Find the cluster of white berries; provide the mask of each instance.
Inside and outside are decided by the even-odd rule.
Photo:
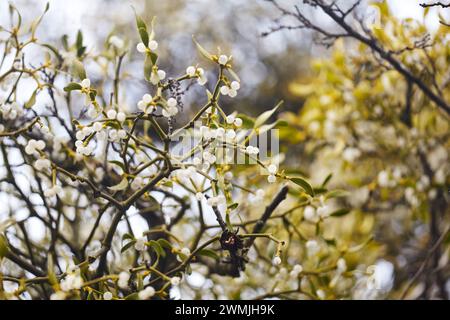
[[[230,171],[226,171],[228,172],[225,172],[223,176],[225,181],[226,182],[230,182],[233,178],[233,173]]]
[[[118,49],[122,49],[124,46],[124,40],[115,35],[114,35],[109,38],[109,44],[110,44]]]
[[[119,273],[118,281],[117,283],[120,288],[125,289],[128,287],[128,282],[130,278],[130,274],[127,272],[123,271]]]
[[[89,118],[93,119],[97,118],[99,114],[94,106],[90,106],[90,99],[87,95],[86,98],[86,105],[88,108],[87,113],[86,113]]]
[[[407,201],[411,206],[416,207],[420,204],[420,201],[416,194],[414,189],[412,187],[408,187],[407,189],[406,187],[404,194]]]
[[[77,141],[75,143],[77,155],[78,154],[86,156],[90,155],[93,151],[94,147],[90,144],[91,145],[86,145],[83,141],[86,137],[92,134],[95,130],[93,126],[86,126],[81,129],[81,130],[77,131],[76,136]],[[98,130],[98,126],[96,122],[95,125]]]
[[[45,147],[46,145],[44,141],[42,140],[38,140],[30,139],[27,144],[25,148],[25,152],[29,155],[38,155],[40,150],[41,152]]]
[[[207,80],[205,73],[203,68],[197,68],[193,66],[189,66],[186,70],[186,74],[190,77],[198,77],[197,80],[198,84],[203,86],[204,85],[206,84]]]
[[[76,139],[80,141],[84,140],[87,136],[91,135],[94,131],[94,128],[89,126],[85,126],[80,130],[76,132]]]
[[[177,104],[177,100],[176,99],[171,97],[167,101],[167,109],[163,109],[162,112],[163,116],[168,118],[171,117],[175,116],[178,112]]]
[[[150,76],[150,81],[153,85],[157,85],[160,81],[165,79],[166,75],[166,72],[162,70],[159,70],[155,67],[154,67]]]
[[[421,192],[425,191],[430,185],[430,180],[428,176],[424,175],[422,175],[419,179],[416,184],[416,189]]]
[[[238,128],[242,126],[243,122],[241,118],[237,118],[232,114],[230,115],[228,115],[226,119],[227,124],[232,124],[236,126]]]
[[[117,142],[122,139],[124,139],[127,137],[127,133],[126,130],[122,129],[116,130],[118,129],[110,129],[108,134],[109,138],[112,142]]]
[[[218,139],[226,141],[233,141],[236,137],[236,131],[233,129],[225,129],[221,127],[220,127],[216,129],[209,128],[206,126],[201,126],[200,129],[200,134],[203,140]]]
[[[281,264],[281,258],[279,256],[275,256],[272,261],[273,265],[277,266]]]
[[[347,266],[346,261],[344,258],[339,258],[337,262],[337,269],[338,273],[342,273],[346,271],[347,270]]]
[[[347,270],[347,266],[346,262],[344,258],[339,258],[336,264],[336,273],[330,283],[330,288],[334,288],[337,284],[343,273]]]
[[[89,78],[86,78],[82,80],[80,84],[82,88],[82,91],[88,92],[90,88],[91,84],[91,82]]]
[[[140,291],[139,290],[138,296],[140,300],[146,300],[154,296],[156,292],[154,288],[151,286],[147,286],[146,288]]]
[[[376,265],[371,265],[367,267],[366,272],[369,275],[366,280],[366,285],[369,290],[378,289],[380,289],[380,277],[378,273],[378,269]]]
[[[254,146],[253,146],[250,145],[246,147],[245,152],[250,155],[255,155],[259,154],[259,148]]]
[[[181,253],[185,255],[185,256],[189,256],[191,253],[190,249],[186,247],[184,247],[181,249]]]
[[[57,291],[55,292],[50,296],[50,300],[65,300],[67,295],[66,294],[65,292],[61,291]]]
[[[230,58],[225,55],[220,55],[218,58],[218,63],[221,65],[226,65],[229,60],[229,59]]]
[[[266,194],[266,192],[262,189],[257,189],[254,193],[254,194],[249,195],[249,200],[250,202],[260,204],[263,200]]]
[[[181,278],[176,276],[174,278],[173,276],[170,280],[171,285],[174,286],[178,286],[180,284],[181,280]]]
[[[117,112],[116,110],[112,109],[111,109],[107,111],[107,118],[111,120],[116,120],[122,123],[126,120],[126,114],[123,112]]]
[[[137,104],[138,109],[147,114],[150,114],[154,112],[155,111],[155,107],[149,104],[153,101],[153,99],[151,95],[147,93],[148,94],[144,94],[142,98]]]
[[[94,122],[92,126],[93,130],[93,131],[98,132],[100,132],[103,128],[103,124],[100,122]]]
[[[103,293],[103,299],[106,300],[112,300],[113,296],[113,294],[109,291],[107,291]]]
[[[321,204],[323,205],[319,206],[316,210],[316,208],[312,206],[306,206],[304,209],[304,219],[308,221],[313,223],[317,223],[320,219],[324,219],[328,217],[329,217],[330,213],[327,205]]]
[[[131,183],[130,186],[133,190],[138,190],[142,188],[145,184],[144,179],[142,177],[138,176],[137,175]]]
[[[190,249],[186,247],[184,247],[180,250],[179,251],[179,255],[177,256],[177,260],[181,262],[184,261],[182,260],[187,258],[185,257],[189,257],[191,253]]]
[[[226,197],[223,195],[219,195],[217,196],[209,197],[207,201],[207,204],[211,206],[218,206],[222,204],[226,204]]]
[[[238,81],[235,81],[231,82],[230,86],[226,85],[221,86],[220,91],[221,94],[223,95],[227,95],[230,97],[236,97],[237,93],[237,92],[240,88],[240,84]]]
[[[205,199],[205,195],[201,192],[197,192],[195,195],[196,199],[199,201],[201,201]]]
[[[52,186],[52,187],[45,190],[44,191],[44,196],[50,198],[55,196],[61,193],[62,191],[62,187],[59,185],[56,184]]]
[[[50,131],[50,129],[49,127],[45,125],[41,125],[37,123],[36,125],[38,129],[45,137],[45,138],[49,139],[53,137],[53,135]]]
[[[295,264],[293,268],[290,273],[290,277],[295,278],[297,278],[299,274],[303,271],[303,267],[299,264]]]
[[[40,171],[48,169],[51,167],[51,164],[50,160],[43,158],[42,158],[35,161],[34,166],[36,169]]]
[[[0,111],[2,115],[5,120],[13,120],[23,115],[23,110],[19,105],[17,102],[14,102],[10,104],[4,104],[0,106]]]
[[[320,251],[320,247],[319,243],[315,240],[309,240],[306,242],[306,246],[308,254],[312,256],[316,254]]]
[[[196,173],[196,168],[192,166],[187,167],[189,168],[183,168],[176,170],[171,174],[176,177],[178,181],[185,183],[189,182],[189,180],[194,178],[194,176]]]
[[[214,164],[217,160],[217,158],[214,154],[209,151],[204,151],[202,155],[203,160],[210,165]],[[193,160],[196,162],[198,161]]]
[[[88,78],[84,78],[80,83],[81,87],[81,92],[85,94],[85,101],[84,105],[87,107],[91,105],[91,99],[89,94],[90,92],[91,80]],[[97,113],[94,107],[90,107],[92,108],[89,108],[87,113],[90,118],[94,118],[97,117]]]
[[[396,181],[392,179],[387,171],[383,170],[384,171],[380,171],[377,178],[379,186],[382,187],[388,188],[389,187],[391,188],[396,186]]]
[[[71,290],[76,290],[80,289],[83,284],[83,280],[81,276],[79,275],[79,271],[75,273],[68,274],[61,282],[60,285],[61,290],[67,292]]]
[[[146,250],[146,246],[147,238],[145,237],[141,237],[137,239],[134,245],[134,247],[136,250],[141,252]]]
[[[267,168],[269,175],[267,179],[269,183],[273,183],[276,182],[276,175],[278,171],[278,169],[277,165],[273,164],[270,164]]]
[[[149,48],[150,51],[154,51],[157,50],[158,46],[158,42],[154,40],[150,40],[147,47],[143,42],[138,43],[136,47],[137,51],[141,53],[146,53]]]
[[[93,119],[97,118],[99,114],[95,107],[91,104],[91,99],[90,95],[91,89],[90,91],[91,82],[89,78],[85,78],[80,82],[81,88],[82,86],[81,92],[85,94],[85,100],[84,105],[88,108],[87,112],[87,116],[92,119]]]
[[[351,163],[361,156],[361,152],[358,148],[348,147],[345,149],[344,150],[342,155],[344,159],[345,160]]]

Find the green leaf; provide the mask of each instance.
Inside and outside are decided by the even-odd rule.
[[[326,188],[319,188],[321,187],[317,188],[316,187],[314,188],[313,188],[315,195],[326,193],[329,190]]]
[[[185,271],[187,275],[191,275],[192,273],[192,269],[190,264],[188,264],[187,266],[186,264]]]
[[[91,101],[95,101],[96,95],[97,95],[97,91],[96,90],[91,88],[89,92],[89,96],[91,100]]]
[[[11,218],[7,218],[7,219],[0,222],[0,234],[4,232],[9,227],[17,222],[15,219]]]
[[[44,11],[39,18],[34,21],[31,25],[30,32],[31,30],[32,37],[34,37],[36,32],[37,28],[41,22],[43,17],[44,17],[45,13],[49,10],[49,4],[47,1]]]
[[[326,199],[336,198],[341,197],[345,197],[349,195],[350,194],[347,191],[343,190],[336,189],[338,190],[333,190],[327,193],[325,196]]]
[[[147,47],[149,42],[149,36],[146,29],[142,28],[139,28],[139,33],[143,44]]]
[[[325,187],[331,179],[333,175],[333,173],[328,174],[327,176],[322,183],[322,185],[320,186]]]
[[[275,112],[281,105],[283,102],[284,101],[280,101],[274,108],[265,112],[263,112],[260,116],[259,115],[255,121],[254,126],[255,130],[256,129],[263,125]]]
[[[26,102],[24,106],[26,109],[30,109],[31,108],[35,105],[36,101],[37,88],[32,94],[28,101]]]
[[[111,161],[107,161],[110,163],[118,166],[122,169],[124,170],[125,168],[124,164],[121,162],[117,160],[109,160]]]
[[[331,217],[339,217],[344,216],[351,212],[351,210],[344,208],[337,210],[330,214]]]
[[[111,190],[112,191],[120,191],[126,189],[128,186],[128,181],[126,177],[124,177],[118,184],[107,188]]]
[[[172,244],[168,241],[166,239],[160,238],[162,239],[158,239],[157,241],[161,247],[169,249],[169,250],[172,249]]]
[[[0,260],[7,255],[9,251],[8,247],[8,243],[4,235],[0,234]]]
[[[61,55],[57,49],[53,46],[49,44],[42,44],[40,45],[48,49],[52,52],[53,52],[56,57],[59,61],[62,61],[63,59]]]
[[[136,243],[136,240],[132,240],[128,242],[122,247],[121,252],[122,253],[129,249],[132,246]]]
[[[154,26],[156,19],[156,17],[153,17],[151,23],[151,29],[150,33],[149,38],[150,41],[154,39],[155,35],[154,30]]]
[[[56,275],[54,271],[54,267],[53,256],[50,254],[48,254],[47,261],[47,266],[48,282],[52,285],[54,285],[58,283]]]
[[[139,296],[137,292],[133,293],[129,295],[124,298],[126,300],[139,300]]]
[[[125,233],[122,237],[122,241],[127,240],[134,240],[133,234],[132,236],[130,233]]]
[[[355,246],[348,249],[348,252],[353,253],[358,251],[362,249],[367,245],[373,240],[373,238],[372,236],[367,239],[367,240],[360,244]]]
[[[160,204],[154,197],[149,194],[147,196],[148,199],[146,200],[150,203],[148,205],[147,203],[147,208],[152,208],[154,210],[159,210],[161,209],[161,205]]]
[[[298,177],[289,177],[288,179],[291,181],[304,189],[306,193],[312,196],[315,196],[314,191],[312,187],[305,179]]]
[[[172,188],[173,186],[173,181],[168,179],[165,180],[160,184],[166,187]]]
[[[69,51],[68,36],[67,34],[66,34],[62,36],[61,39],[62,44],[64,49],[67,51]]]
[[[273,123],[269,124],[267,124],[263,125],[258,128],[258,134],[262,134],[272,129],[276,126],[276,122]]]
[[[229,67],[228,71],[231,75],[236,81],[240,82],[240,79],[238,75],[230,68]]]
[[[227,206],[229,207],[226,207],[230,210],[233,210],[237,208],[239,205],[238,203],[233,203]]]
[[[250,128],[254,127],[255,120],[252,118],[244,114],[238,114],[237,117],[241,118],[243,121],[243,128]]]
[[[17,29],[21,29],[20,28],[22,24],[22,17],[20,13],[17,8],[10,3],[9,4],[9,8],[11,15],[12,15],[14,11],[16,12],[18,17],[18,21],[16,27]]]
[[[145,21],[138,15],[137,14],[135,10],[135,12],[136,22],[138,30],[140,29],[144,29],[146,32],[147,28]]]
[[[259,127],[258,132],[260,134],[264,133],[274,128],[286,127],[288,124],[286,121],[282,120],[278,120],[270,124],[266,124]]]
[[[66,86],[64,87],[64,91],[68,92],[76,90],[81,90],[82,88],[82,87],[79,83],[73,82],[70,83]]]
[[[212,258],[216,260],[219,260],[220,258],[218,254],[214,251],[210,249],[201,249],[197,254],[201,256],[206,256]]]
[[[83,45],[83,35],[81,31],[82,30],[78,30],[76,39],[76,43],[75,44],[77,49],[81,48]]]
[[[153,248],[156,253],[160,256],[165,257],[166,255],[165,251],[161,245],[156,241],[154,240],[150,240],[148,243],[149,246]]]
[[[154,65],[156,64],[158,57],[158,55],[156,53],[152,52],[151,52],[147,55],[149,55],[152,63]]]
[[[147,54],[144,63],[144,78],[148,81],[151,75],[153,66],[153,61],[150,54]]]
[[[72,65],[72,69],[74,74],[81,80],[83,80],[87,78],[86,72],[84,67],[82,63],[78,60],[75,60]]]
[[[195,44],[198,50],[202,56],[211,61],[214,61],[213,56],[205,49],[198,43],[194,36],[192,36],[193,41]]]
[[[87,47],[83,46],[83,35],[80,29],[77,34],[77,36],[75,46],[77,50],[77,57],[81,57],[84,53]]]
[[[213,94],[207,89],[206,90],[208,101],[209,101],[213,98]]]

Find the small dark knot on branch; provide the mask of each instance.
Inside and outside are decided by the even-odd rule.
[[[234,231],[229,231],[227,228],[222,234],[220,240],[220,242],[222,249],[235,252],[243,248],[243,242],[241,238],[238,234],[238,230]]]

